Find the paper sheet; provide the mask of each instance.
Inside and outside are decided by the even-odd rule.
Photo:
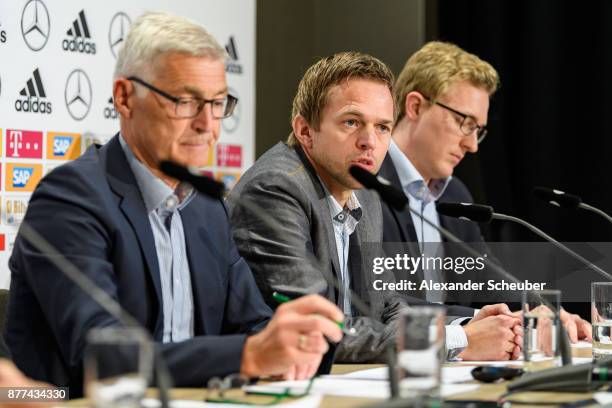
[[[172,400],[170,403],[170,408],[209,408],[213,407],[224,408],[236,408],[247,407],[252,408],[254,405],[241,404],[215,403],[193,400]],[[295,400],[296,401],[283,402],[277,405],[278,406],[284,408],[312,408],[319,407],[322,397],[321,395],[309,395],[309,396]],[[141,401],[144,408],[159,408],[161,405],[158,399],[146,398]]]
[[[474,367],[468,366],[454,366],[450,367],[442,367],[442,384],[450,384],[463,382],[472,380],[471,371]],[[388,367],[379,367],[381,368],[376,368],[357,371],[340,376],[336,375],[324,376],[326,378],[344,378],[370,380],[382,380],[386,381],[388,378]]]
[[[581,340],[576,343],[572,343],[570,344],[572,348],[581,349],[588,349],[592,348],[592,343],[590,342]]]
[[[338,396],[368,398],[387,399],[390,395],[388,381],[379,381],[345,378],[340,378],[343,376],[321,377],[315,381],[311,390],[311,394],[321,394]],[[308,381],[284,381],[261,385],[248,386],[247,390],[261,392],[280,392],[290,387],[292,393],[302,393],[308,385]],[[451,395],[472,391],[478,388],[479,384],[442,384],[441,389],[441,393],[443,397],[447,397]]]
[[[525,362],[521,359],[517,360],[488,361],[460,361],[455,363],[464,366],[501,366],[508,366],[523,367]],[[592,362],[592,358],[588,357],[572,357],[572,364],[583,364]]]

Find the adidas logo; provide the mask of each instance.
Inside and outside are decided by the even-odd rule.
[[[5,43],[6,41],[6,31],[2,29],[0,24],[0,43]]]
[[[15,109],[19,112],[29,112],[45,114],[52,114],[52,103],[41,100],[47,97],[44,88],[38,68],[36,68],[31,78],[27,80],[26,85],[19,93],[20,97],[15,102]]]
[[[238,54],[234,38],[233,36],[230,36],[229,40],[225,47],[230,59],[226,61],[226,71],[229,73],[242,74],[243,68],[242,70],[242,65],[238,61]]]
[[[114,106],[112,95],[108,100],[108,105],[104,109],[104,115],[105,119],[117,119],[118,115],[118,114]]]
[[[78,15],[77,19],[74,20],[71,26],[66,32],[66,37],[62,42],[62,47],[65,51],[89,54],[96,54],[96,44],[92,42],[89,28],[84,10],[81,10]]]

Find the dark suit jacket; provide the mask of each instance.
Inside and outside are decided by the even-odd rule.
[[[382,206],[384,227],[383,228],[383,240],[387,243],[396,243],[401,242],[406,243],[408,249],[412,256],[419,256],[419,250],[416,245],[418,239],[411,215],[408,209],[400,211],[383,202]],[[440,215],[440,225],[448,230],[464,242],[469,243],[477,250],[484,251],[484,243],[478,223]],[[467,188],[457,177],[453,177],[438,202],[473,202],[473,199]],[[389,154],[386,155],[378,175],[385,178],[395,187],[403,191],[397,171]],[[458,316],[473,316],[474,309],[460,306],[450,306],[446,313]],[[471,304],[472,300],[469,294],[464,293],[465,297],[461,304]]]
[[[33,194],[24,220],[97,285],[116,300],[151,333],[156,341],[162,342],[163,316],[161,286],[154,238],[140,192],[116,135],[105,147],[93,146],[80,158],[57,168],[42,180]],[[239,371],[246,334],[263,327],[272,313],[264,302],[246,262],[240,257],[232,238],[225,208],[222,202],[199,195],[181,212],[190,267],[194,304],[194,337],[183,342],[161,345],[162,352],[176,386],[201,387],[211,376],[221,376]],[[16,363],[28,376],[70,388],[71,398],[81,393],[83,352],[88,329],[120,324],[59,271],[49,259],[18,235],[10,261],[12,279],[6,338]]]
[[[338,294],[333,285],[328,285],[329,279],[339,279],[339,265],[327,194],[314,169],[299,147],[290,147],[281,142],[265,153],[241,178],[227,199],[236,244],[252,269],[256,280],[268,304],[273,307],[277,304],[271,296],[273,291],[298,295],[306,293],[318,293],[334,302],[338,302]],[[351,237],[349,258],[352,288],[370,307],[373,319],[361,315],[352,319],[351,323],[358,331],[358,337],[345,337],[337,349],[336,360],[343,362],[365,362],[384,361],[386,347],[395,340],[397,314],[404,302],[400,295],[390,291],[374,291],[372,281],[379,278],[371,270],[371,256],[381,255],[382,221],[380,202],[375,194],[366,190],[360,190],[355,193],[364,213]],[[380,278],[389,280],[389,275]]]

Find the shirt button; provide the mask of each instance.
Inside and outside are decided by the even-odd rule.
[[[177,200],[173,197],[171,197],[166,200],[165,205],[166,208],[169,209],[175,206],[177,202]]]

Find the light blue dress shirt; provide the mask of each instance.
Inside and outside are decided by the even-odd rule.
[[[436,226],[440,226],[439,216],[434,202],[441,197],[452,178],[430,180],[429,184],[426,184],[422,176],[393,140],[391,140],[388,152],[396,170],[403,190],[409,198],[409,204],[412,209],[434,223]],[[421,251],[427,256],[444,256],[441,237],[440,233],[412,212],[411,217],[415,228]],[[446,345],[448,350],[465,348],[468,344],[467,336],[460,324],[467,318],[461,318],[453,321],[450,325],[446,326]],[[424,278],[436,282],[443,282],[444,278],[440,271],[432,270],[423,270]],[[428,301],[442,303],[444,299],[439,296],[433,296],[427,291],[426,297]]]
[[[183,226],[180,211],[187,206],[194,196],[192,188],[185,184],[180,184],[174,191],[137,159],[120,134],[120,142],[135,178],[143,199],[153,233],[159,268],[162,293],[163,327],[163,343],[182,341],[193,337],[193,316],[194,312],[192,287]]]
[[[335,198],[329,192],[323,182],[322,183],[327,193],[327,199],[331,216],[331,221],[333,226],[337,252],[340,269],[340,278],[343,291],[340,295],[341,306],[345,316],[351,316],[350,277],[348,260],[350,235],[354,232],[361,217],[361,206],[356,196],[353,191],[344,208],[342,208]]]

